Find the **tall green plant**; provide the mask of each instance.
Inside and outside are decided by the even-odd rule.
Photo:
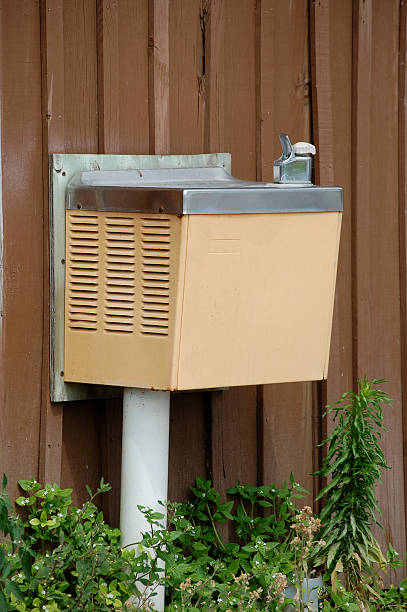
[[[372,532],[373,524],[381,525],[377,518],[380,511],[374,487],[380,481],[381,469],[389,467],[380,446],[381,435],[384,430],[382,407],[391,400],[385,392],[374,387],[385,381],[379,379],[370,381],[366,379],[358,381],[358,393],[346,392],[340,400],[330,406],[324,416],[332,413],[336,426],[332,433],[321,445],[327,445],[327,455],[320,470],[315,474],[325,478],[330,478],[329,482],[322,490],[317,499],[324,499],[325,504],[320,516],[324,526],[320,536],[325,545],[317,551],[316,566],[325,563],[331,575],[332,584],[335,590],[337,573],[344,572],[347,590],[357,590],[363,595],[362,581],[364,577],[373,575],[375,563],[382,567],[387,563]]]

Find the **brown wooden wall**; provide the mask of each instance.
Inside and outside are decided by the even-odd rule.
[[[321,420],[322,406],[353,386],[357,376],[386,377],[388,391],[394,401],[385,418],[390,431],[383,440],[387,458],[393,469],[385,474],[379,491],[386,536],[400,552],[405,550],[407,413],[406,338],[406,146],[406,6],[402,0],[39,0],[1,0],[0,75],[3,247],[0,426],[0,471],[7,472],[10,483],[32,476],[74,486],[79,500],[85,495],[84,484],[94,487],[102,473],[115,487],[103,505],[110,521],[118,521],[121,420],[121,408],[118,400],[52,405],[49,400],[48,363],[48,253],[47,154],[52,153],[174,153],[231,152],[234,175],[244,179],[272,180],[272,162],[279,154],[278,133],[287,131],[293,140],[312,140],[317,146],[316,183],[345,187],[345,208],[328,381],[232,389],[226,392],[173,394],[171,407],[170,498],[181,499],[196,475],[207,475],[223,492],[238,479],[246,483],[280,482],[292,472],[314,495],[319,483],[309,475],[319,464],[321,453],[314,448],[327,427]]]

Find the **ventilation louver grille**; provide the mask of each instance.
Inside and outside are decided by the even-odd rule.
[[[134,322],[135,280],[135,240],[134,221],[133,217],[115,216],[108,216],[105,221],[106,255],[106,282],[104,324],[106,332],[127,333],[132,333]]]
[[[98,281],[98,243],[99,233],[98,219],[96,215],[86,214],[70,215],[68,230],[69,239],[68,246],[69,269],[68,288],[68,317],[69,327],[74,330],[96,331],[97,325]]]
[[[141,227],[142,237],[142,316],[141,331],[143,335],[152,335],[167,336],[169,320],[169,282],[170,260],[170,220],[163,218],[143,218]]]

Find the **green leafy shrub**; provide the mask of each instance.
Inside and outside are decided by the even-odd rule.
[[[296,611],[307,609],[301,593],[301,581],[311,570],[312,550],[319,542],[313,539],[320,527],[318,519],[307,506],[299,512],[294,503],[305,491],[291,477],[290,486],[249,487],[238,483],[230,491],[230,500],[224,503],[209,481],[197,478],[190,503],[167,503],[168,529],[162,526],[164,514],[141,508],[149,527],[136,549],[128,550],[120,548],[120,531],[107,526],[94,503],[96,496],[110,489],[102,480],[98,489],[80,509],[71,504],[71,490],[52,485],[42,486],[35,481],[20,481],[24,494],[16,500],[26,518],[21,518],[15,513],[5,490],[5,479],[0,500],[0,610],[55,612],[68,610],[153,610],[153,593],[159,584],[165,584],[167,593],[166,612],[220,611],[283,611],[289,602]],[[386,591],[374,590],[369,602],[362,603],[360,597],[338,583],[335,589],[327,586],[323,610],[357,610],[368,612],[404,610],[407,604],[407,579]],[[297,586],[297,595],[292,601],[283,592],[289,581]],[[390,547],[387,560],[392,567],[400,564],[396,552]],[[225,543],[222,538],[222,523],[237,541]],[[166,566],[164,575],[160,565],[164,562]]]
[[[254,487],[237,484],[230,492],[231,500],[223,503],[209,481],[197,477],[191,502],[167,504],[168,528],[162,526],[164,515],[145,508],[141,508],[150,527],[134,550],[120,548],[120,531],[107,526],[94,503],[96,496],[110,489],[102,480],[98,489],[80,509],[71,504],[71,489],[61,489],[56,484],[43,486],[34,480],[23,480],[19,482],[24,494],[17,498],[16,504],[21,507],[24,519],[15,513],[5,490],[6,480],[0,498],[0,530],[3,535],[0,547],[0,610],[39,611],[77,610],[152,609],[152,595],[159,584],[166,584],[169,611],[202,609],[213,610],[280,610],[284,598],[283,592],[287,582],[287,573],[294,582],[293,563],[296,554],[290,546],[292,538],[291,522],[298,512],[292,499],[302,497],[304,490],[291,478],[291,485]],[[223,543],[218,526],[226,522],[232,525],[237,542]],[[166,566],[164,577],[161,567],[164,562]]]
[[[120,546],[120,531],[109,526],[104,521],[94,502],[96,496],[109,490],[110,486],[102,482],[94,495],[89,489],[90,499],[80,509],[71,504],[71,489],[61,489],[56,484],[43,486],[34,480],[22,480],[18,482],[24,493],[15,501],[25,512],[27,516],[24,522],[14,511],[5,490],[6,482],[4,478],[2,493],[0,497],[0,531],[3,535],[0,547],[0,610],[55,612],[59,610],[101,610],[122,609],[124,604],[137,609],[145,597],[143,585],[136,581],[147,579],[152,588],[159,580],[159,575],[146,551],[140,550],[140,555],[136,555],[135,551],[122,550]],[[135,602],[132,607],[129,601],[131,597]]]
[[[255,487],[237,484],[228,491],[228,500],[224,501],[208,480],[197,478],[188,503],[163,503],[163,513],[139,506],[149,527],[134,549],[120,547],[120,531],[107,525],[94,503],[96,497],[111,488],[102,481],[95,495],[88,489],[89,499],[80,509],[71,504],[71,490],[48,484],[43,486],[34,480],[19,481],[23,493],[15,502],[22,510],[16,514],[6,492],[6,478],[0,496],[0,612],[7,610],[43,612],[74,611],[153,610],[154,594],[158,585],[166,585],[166,612],[283,611],[288,604],[300,612],[307,609],[302,590],[303,580],[315,575],[316,568],[325,569],[326,587],[320,591],[319,610],[374,612],[407,610],[407,579],[383,591],[377,578],[377,567],[394,569],[403,564],[390,543],[386,559],[371,532],[379,511],[374,488],[386,463],[379,444],[383,426],[382,405],[389,401],[387,395],[374,387],[382,381],[358,381],[359,393],[347,393],[327,411],[334,414],[336,428],[326,442],[329,452],[318,475],[331,479],[320,495],[326,502],[320,517],[314,516],[310,507],[297,508],[296,503],[306,492],[291,476],[288,484]],[[285,590],[289,583],[297,588],[293,600],[286,597]],[[167,526],[162,525],[167,514]]]
[[[306,491],[291,476],[290,487],[285,482],[281,489],[274,485],[257,487],[238,484],[227,491],[231,500],[222,503],[219,493],[211,485],[210,481],[198,478],[192,489],[192,502],[168,505],[168,520],[171,536],[171,543],[163,557],[166,564],[166,578],[168,611],[201,609],[216,610],[282,610],[284,588],[287,584],[287,574],[292,581],[296,580],[294,569],[295,552],[290,545],[293,536],[291,528],[292,521],[298,512],[293,500],[301,498]],[[220,534],[220,526],[226,522],[232,533],[232,542],[225,543]],[[143,539],[143,546],[151,546],[150,541]]]

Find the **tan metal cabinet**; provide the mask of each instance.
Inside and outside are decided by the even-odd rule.
[[[233,178],[222,168],[83,172],[76,175],[68,187],[66,219],[65,381],[132,387],[175,390],[323,379],[327,374],[342,207],[342,189],[302,185],[281,185],[243,182]]]

